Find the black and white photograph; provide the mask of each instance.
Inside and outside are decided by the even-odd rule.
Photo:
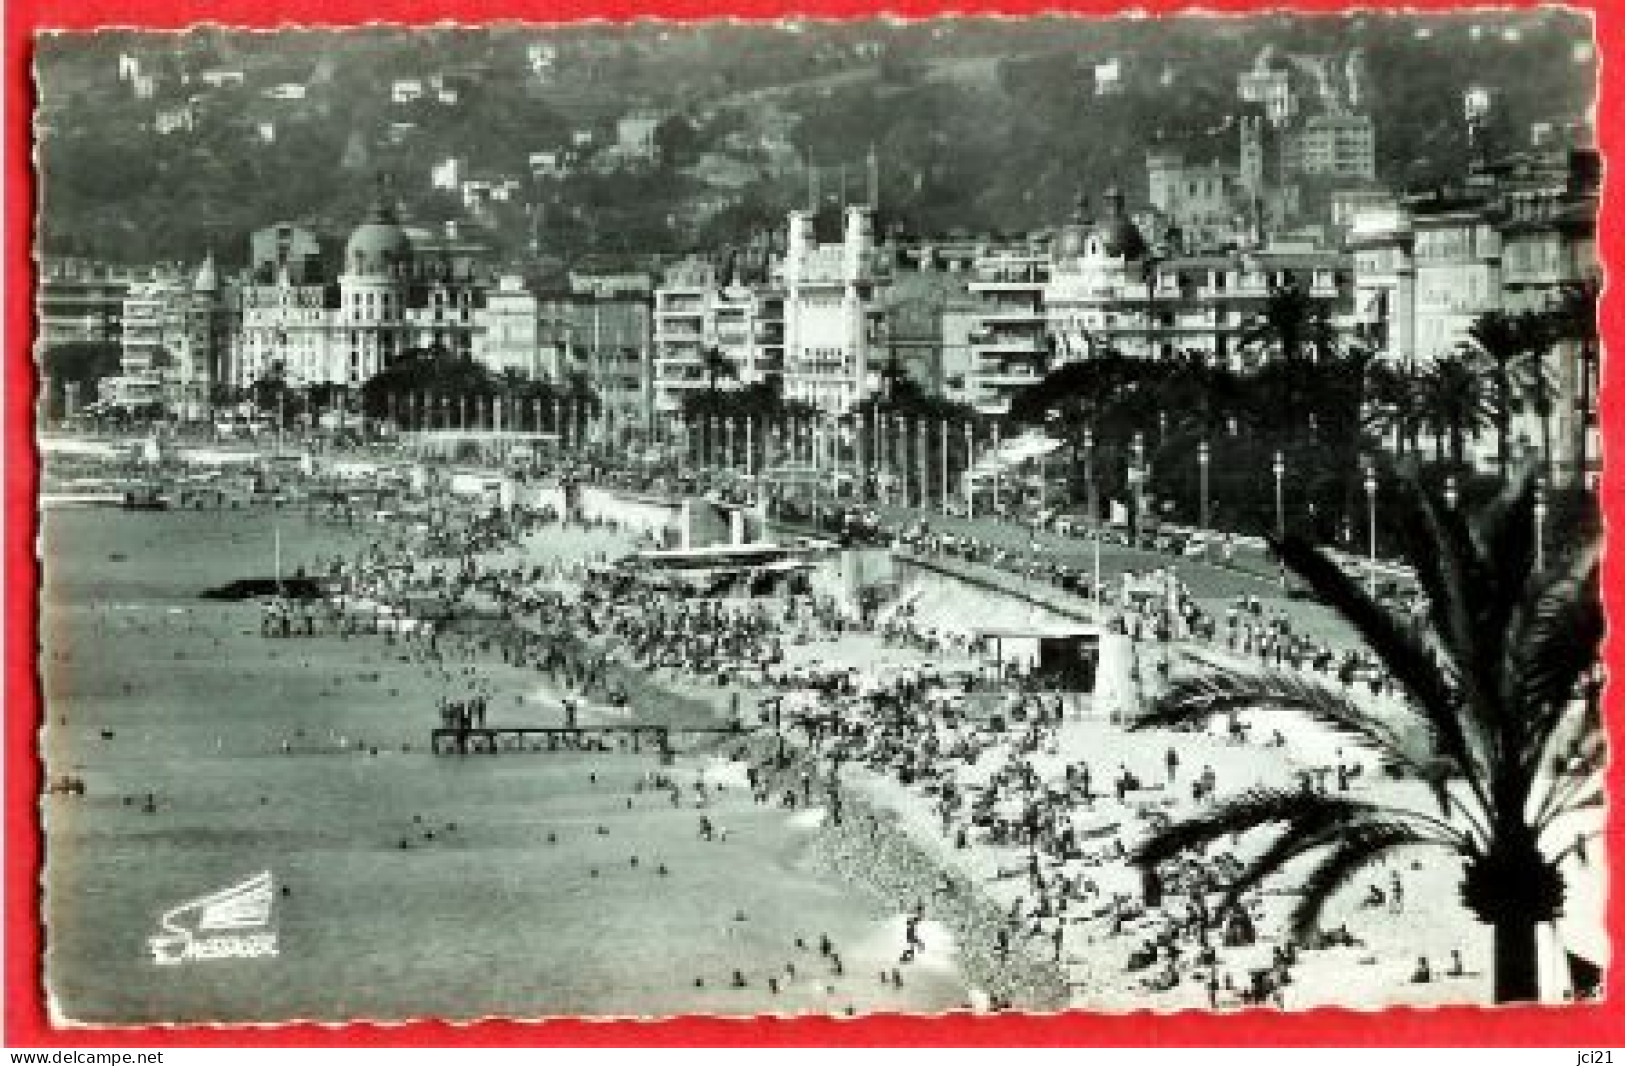
[[[1599,997],[1609,967],[1599,435],[1597,44],[1587,13],[1553,7],[1452,12],[592,23],[40,32],[34,43],[35,226],[43,981],[53,1022],[64,1025],[1270,1010],[1580,1003]]]

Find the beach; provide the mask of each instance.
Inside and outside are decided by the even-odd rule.
[[[297,513],[92,511],[53,512],[44,521],[47,773],[82,777],[87,794],[45,796],[47,985],[59,1016],[88,1023],[516,1017],[955,1009],[969,1000],[948,952],[895,989],[876,980],[882,961],[895,965],[897,915],[875,894],[835,877],[811,853],[816,821],[752,804],[743,786],[711,794],[705,811],[633,789],[655,758],[619,752],[440,758],[426,754],[435,701],[422,670],[379,637],[263,639],[256,606],[200,600],[200,591],[247,574],[268,574],[276,527],[289,565],[351,547],[377,531],[309,522]],[[274,878],[277,957],[154,967],[147,944],[163,911],[268,869]],[[489,664],[495,721],[557,723],[557,711],[533,672]],[[715,752],[685,753],[668,772],[727,782],[731,772]],[[700,841],[695,827],[701,812],[729,830],[726,843]],[[822,935],[841,948],[845,973],[837,977],[815,948]]]
[[[59,1014],[78,1022],[221,1021],[873,1012],[1005,1008],[1018,1010],[1433,1005],[1489,999],[1488,933],[1453,903],[1460,863],[1437,853],[1395,856],[1334,896],[1320,924],[1344,939],[1300,951],[1282,932],[1293,895],[1284,877],[1253,893],[1247,937],[1186,917],[1182,901],[1150,905],[1127,853],[1156,824],[1252,788],[1317,788],[1422,810],[1432,801],[1418,782],[1388,778],[1369,751],[1339,732],[1260,710],[1196,732],[1128,731],[1085,698],[1070,703],[1004,678],[967,639],[976,626],[1047,626],[1091,615],[1087,599],[976,560],[907,565],[873,626],[843,615],[836,596],[710,598],[645,588],[606,595],[590,571],[648,544],[647,515],[617,523],[614,494],[598,493],[594,520],[535,525],[458,562],[413,548],[411,523],[329,521],[300,509],[51,512],[43,523],[48,773],[83,780],[86,793],[46,795],[48,982]],[[454,599],[483,620],[430,641],[323,626],[313,636],[266,637],[258,604],[204,599],[200,593],[247,576],[315,574],[376,541],[400,547],[413,581],[437,582],[463,567]],[[1118,619],[1141,694],[1163,665],[1256,661],[1284,596],[1266,580],[1189,568],[1178,608],[1229,633],[1154,635],[1169,619],[1155,597]],[[277,956],[155,967],[148,946],[166,910],[269,872]],[[602,749],[432,755],[429,740],[448,706],[476,692],[481,726],[562,726],[570,700],[579,724],[671,726],[677,752],[669,765],[623,735],[606,735]],[[1250,836],[1201,858],[1195,877],[1221,877],[1262,847]],[[1576,867],[1571,898],[1581,922],[1600,907],[1601,877]],[[1105,579],[1142,567],[1156,557],[1108,554]],[[763,727],[773,699],[789,708],[781,735]],[[683,734],[738,721],[748,734]],[[1332,630],[1307,610],[1310,646]],[[1235,587],[1255,589],[1238,614]]]

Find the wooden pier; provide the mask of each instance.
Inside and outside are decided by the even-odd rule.
[[[481,726],[465,728],[441,727],[431,731],[431,752],[438,755],[567,752],[596,749],[592,741],[606,742],[619,737],[628,738],[632,752],[647,750],[665,757],[672,754],[672,735],[744,736],[745,731],[741,725],[684,727],[646,724],[617,724],[592,726]]]

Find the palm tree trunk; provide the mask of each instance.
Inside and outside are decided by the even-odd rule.
[[[1533,1002],[1539,999],[1539,985],[1537,931],[1537,923],[1522,915],[1501,916],[1493,925],[1494,957],[1494,998],[1497,1003]]]
[[[1549,482],[1552,476],[1552,440],[1551,411],[1549,406],[1543,406],[1539,417],[1540,431],[1542,444],[1541,449],[1541,468]]]

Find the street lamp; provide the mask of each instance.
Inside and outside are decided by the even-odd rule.
[[[1544,545],[1544,527],[1547,514],[1547,494],[1545,477],[1541,476],[1537,479],[1534,489],[1534,525],[1535,547],[1535,566],[1537,573],[1545,570]]]
[[[1198,445],[1199,483],[1199,527],[1204,531],[1209,530],[1209,468],[1211,455],[1209,443],[1205,440]],[[1206,541],[1204,537],[1204,555]]]
[[[1369,550],[1368,593],[1374,598],[1376,594],[1376,538],[1377,534],[1376,515],[1376,506],[1377,480],[1374,466],[1368,458],[1365,464],[1364,487],[1368,500]]]
[[[1094,438],[1092,427],[1085,427],[1083,442],[1085,453],[1087,502],[1092,533],[1092,580],[1091,589],[1094,608],[1094,618],[1098,623],[1101,606],[1101,517],[1099,513],[1097,484],[1095,480],[1093,460]]]
[[[1082,445],[1084,453],[1086,487],[1086,503],[1089,509],[1089,515],[1092,523],[1097,521],[1095,510],[1095,498],[1093,464],[1094,437],[1092,427],[1086,427],[1083,432]]]
[[[1133,479],[1134,493],[1134,531],[1137,538],[1144,526],[1144,500],[1146,476],[1144,439],[1142,431],[1135,431],[1132,440],[1132,446],[1134,461],[1134,475]]]
[[[1284,540],[1285,530],[1283,482],[1285,470],[1284,455],[1278,449],[1274,454],[1272,465],[1272,470],[1274,477],[1276,521],[1277,540]]]

